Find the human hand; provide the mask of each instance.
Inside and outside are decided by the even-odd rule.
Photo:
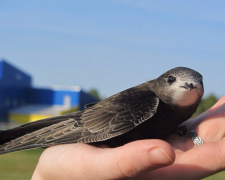
[[[200,179],[211,175],[221,171],[225,169],[225,130],[225,95],[211,108],[203,113],[199,116],[194,118],[187,121],[181,124],[187,127],[189,131],[194,129],[204,142],[205,143],[198,146],[194,146],[193,142],[188,136],[180,137],[175,134],[168,137],[167,141],[172,145],[176,155],[176,159],[174,163],[170,166],[163,168],[158,169],[144,174],[140,177],[138,179],[177,179],[187,180],[192,179]]]
[[[113,179],[121,179],[135,177],[143,173],[162,167],[172,164],[175,158],[174,152],[171,146],[167,143],[163,141],[159,140],[144,140],[132,142],[123,146],[115,148],[101,147],[96,147],[91,145],[85,144],[70,144],[54,146],[46,149],[41,156],[32,178],[32,180],[61,180],[65,179],[68,180],[83,179],[87,180],[92,179],[92,180]]]
[[[195,130],[205,143],[199,146],[194,146],[192,141],[188,136],[180,137],[176,135],[171,135],[167,140],[172,146],[161,140],[145,140],[132,142],[117,148],[106,148],[96,147],[85,144],[74,144],[62,145],[51,147],[44,151],[41,157],[33,175],[32,180],[64,179],[122,179],[126,178],[141,179],[199,179],[225,169],[225,152],[224,148],[225,144],[224,136],[225,130],[225,95],[209,110],[197,117],[189,120],[183,124],[190,128]],[[170,164],[175,160],[174,164],[170,165]],[[199,122],[199,125],[194,122]]]

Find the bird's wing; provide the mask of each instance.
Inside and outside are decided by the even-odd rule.
[[[158,105],[159,101],[158,97],[153,92],[148,89],[138,88],[132,88],[115,95],[89,107],[83,111],[67,114],[61,117],[60,115],[61,121],[54,124],[29,133],[13,140],[0,146],[0,154],[8,152],[40,147],[46,147],[51,145],[60,144],[79,142],[89,143],[94,142],[103,141],[122,134],[127,132],[134,128],[141,123],[149,119],[154,115],[157,110]],[[27,126],[23,126],[25,132],[26,127],[32,128],[32,123]],[[46,124],[43,122],[46,120],[42,120],[42,124]],[[49,122],[52,119],[48,119]]]
[[[90,103],[85,105],[84,108],[89,108],[98,103],[99,102],[93,102],[95,103]]]
[[[80,118],[84,128],[82,133],[82,137],[77,142],[86,142],[84,143],[103,141],[111,138],[125,133],[136,127],[138,125],[146,120],[150,119],[155,113],[159,104],[159,100],[157,96],[152,92],[149,89],[145,90],[139,89],[135,90],[131,89],[123,92],[109,99],[96,104],[83,112]]]

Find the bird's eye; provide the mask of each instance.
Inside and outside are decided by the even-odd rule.
[[[170,84],[171,84],[176,81],[176,78],[173,76],[168,76],[167,82]]]

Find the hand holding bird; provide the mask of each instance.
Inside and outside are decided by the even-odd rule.
[[[192,140],[187,136],[180,137],[176,134],[170,135],[166,141],[158,140],[141,140],[132,142],[116,148],[97,147],[85,144],[73,144],[54,146],[46,149],[41,157],[33,175],[32,180],[46,180],[51,179],[58,180],[65,179],[69,180],[78,179],[124,179],[128,178],[135,179],[158,179],[162,180],[187,179],[201,179],[221,171],[225,170],[225,149],[224,151],[225,143],[224,135],[225,133],[225,95],[211,108],[199,116],[185,122],[185,125],[190,126],[195,129],[197,133],[201,136],[205,143],[199,146],[194,146]],[[193,125],[196,120],[200,120],[198,125]],[[156,150],[156,151],[151,154],[151,150]]]

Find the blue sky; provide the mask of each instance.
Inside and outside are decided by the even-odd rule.
[[[68,0],[22,0],[18,1],[0,0],[0,58],[3,58],[32,75],[35,86],[50,86],[57,85],[68,86],[79,85],[86,89],[97,88],[102,96],[106,97],[133,86],[155,78],[165,71],[178,66],[187,66],[200,72],[204,76],[205,94],[214,93],[218,96],[225,95],[225,10],[225,1],[210,1],[206,0],[192,1],[165,1],[159,0],[155,1],[145,0]]]

